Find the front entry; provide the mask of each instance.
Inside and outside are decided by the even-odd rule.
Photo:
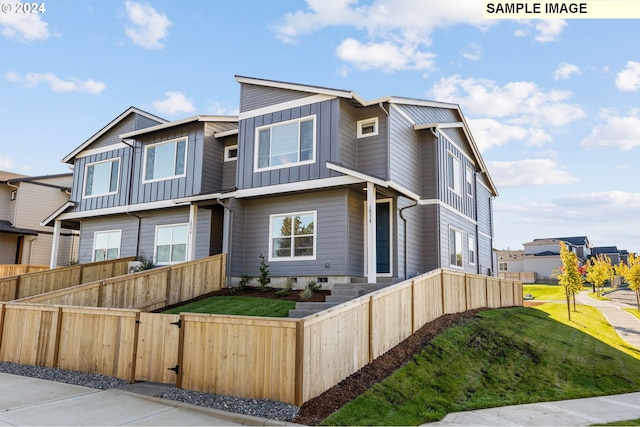
[[[376,268],[377,274],[391,274],[391,216],[390,211],[391,205],[390,201],[377,202],[376,217]]]

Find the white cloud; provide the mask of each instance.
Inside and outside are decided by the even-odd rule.
[[[42,20],[42,15],[38,13],[0,13],[0,33],[5,37],[26,43],[29,43],[38,40],[45,40],[49,37],[48,24]],[[14,3],[5,3],[9,5]]]
[[[556,90],[545,91],[532,82],[510,82],[501,87],[491,80],[469,78],[463,80],[458,74],[450,77],[441,79],[435,83],[431,91],[431,95],[438,100],[460,104],[466,112],[482,117],[501,118],[510,124],[519,125],[550,126],[562,126],[584,117],[586,113],[580,106],[565,102],[572,96],[572,92]]]
[[[576,65],[565,63],[561,63],[557,69],[553,73],[554,80],[565,80],[570,78],[572,74],[580,74],[580,69]]]
[[[239,110],[237,107],[227,106],[221,104],[215,101],[210,101],[206,110],[207,114],[225,116],[236,116],[239,114]]]
[[[83,81],[80,79],[72,77],[67,80],[63,80],[52,73],[29,73],[23,76],[15,72],[7,72],[5,75],[6,80],[12,82],[18,82],[23,83],[26,87],[31,89],[35,88],[41,83],[49,84],[52,91],[57,92],[75,92],[93,94],[98,94],[106,89],[106,84],[90,79]]]
[[[325,27],[340,25],[353,25],[358,22],[362,22],[364,17],[359,9],[354,7],[359,0],[307,0],[308,11],[299,11],[285,14],[281,22],[275,29],[277,37],[282,41],[290,43],[294,42],[301,36],[321,29]]]
[[[162,49],[164,46],[162,41],[167,37],[169,29],[173,24],[164,13],[158,13],[151,5],[126,0],[125,5],[129,24],[125,29],[125,33],[132,41],[135,44],[146,49]]]
[[[595,148],[616,148],[623,151],[630,150],[636,147],[640,146],[640,116],[629,115],[624,117],[611,116],[606,118],[606,122],[603,126],[594,128],[590,135],[581,142],[581,146],[588,149]]]
[[[480,45],[473,43],[472,43],[462,52],[462,56],[467,59],[469,60],[476,61],[481,59],[482,57],[482,49]]]
[[[363,44],[356,40],[352,39],[345,39],[336,50],[338,57],[344,61],[352,64],[357,68],[363,70],[378,68],[389,71],[413,69],[415,70],[433,69],[435,55],[430,53],[421,52],[417,51],[415,47],[409,46],[398,46],[390,42]]]
[[[158,112],[171,115],[178,113],[186,113],[193,112],[195,108],[191,100],[186,97],[182,92],[174,91],[165,92],[165,99],[153,101],[151,106]]]
[[[497,161],[487,162],[488,169],[490,170],[492,177],[498,188],[505,187],[527,187],[570,184],[580,180],[563,169],[558,161],[547,159],[525,159],[517,161]]]
[[[640,89],[640,62],[628,61],[625,69],[616,75],[616,84],[617,88],[621,91],[635,91]]]
[[[563,30],[567,25],[566,21],[561,19],[556,20],[542,20],[537,23],[535,27],[538,32],[535,38],[536,41],[543,43],[557,40]]]

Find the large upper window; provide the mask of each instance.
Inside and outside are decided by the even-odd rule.
[[[155,245],[156,261],[157,264],[168,264],[186,261],[186,253],[188,234],[188,224],[171,224],[173,225],[156,226],[156,241]]]
[[[119,167],[120,161],[119,158],[105,161],[88,164],[85,169],[85,180],[84,197],[90,197],[101,196],[115,193],[118,191],[119,173]]]
[[[460,195],[461,177],[461,165],[460,161],[456,156],[449,152],[448,155],[447,173],[448,187],[456,193]]]
[[[259,170],[279,168],[309,163],[313,163],[315,159],[315,116],[310,116],[257,128],[256,133],[257,146],[256,150],[255,169]]]
[[[466,168],[465,181],[465,189],[466,193],[469,197],[473,197],[473,172],[471,168]]]
[[[116,259],[120,257],[121,230],[111,230],[107,231],[94,232],[93,259],[94,262]]]
[[[185,175],[186,155],[186,150],[187,142],[186,138],[181,138],[176,140],[155,144],[149,145],[145,147],[145,170],[144,181],[152,181],[180,177]]]
[[[476,261],[476,249],[475,238],[472,236],[468,236],[468,254],[469,264],[474,265],[475,265]]]
[[[316,211],[303,212],[277,215],[270,215],[270,260],[285,260],[308,259],[315,259],[316,226]]]
[[[463,267],[462,242],[462,232],[453,228],[449,228],[449,247],[450,265],[454,267]]]

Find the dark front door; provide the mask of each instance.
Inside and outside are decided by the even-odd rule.
[[[376,220],[377,225],[376,230],[376,266],[378,274],[387,273],[391,273],[391,238],[390,215],[390,202],[383,202],[381,203],[377,203]]]

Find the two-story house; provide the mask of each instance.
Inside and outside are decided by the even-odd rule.
[[[0,264],[16,264],[49,265],[51,257],[53,234],[50,227],[41,226],[42,220],[54,210],[69,200],[69,193],[72,183],[72,173],[37,176],[30,176],[0,171],[0,230]],[[77,259],[78,232],[70,229],[61,229],[59,235],[60,248],[56,258],[56,263],[60,265],[67,265]]]
[[[52,215],[51,222],[81,221],[81,262],[95,260],[99,250],[119,257],[144,253],[160,265],[220,252],[229,253],[229,275],[236,279],[245,274],[257,276],[260,254],[264,256],[275,285],[290,279],[336,283],[356,278],[371,282],[402,279],[440,267],[490,275],[494,269],[492,251],[492,199],[498,194],[458,105],[397,97],[366,101],[349,91],[237,76],[240,87],[240,113],[237,119],[201,116],[172,123],[159,122],[128,130],[111,125],[109,145],[104,135],[96,135],[64,159],[75,164],[73,201],[68,210]],[[95,196],[85,188],[103,161],[113,165],[100,172],[110,182]],[[117,123],[146,115],[137,109]],[[113,158],[120,159],[114,172]],[[155,166],[161,173],[155,177]]]

